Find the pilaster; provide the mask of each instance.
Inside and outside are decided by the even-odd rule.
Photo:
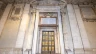
[[[33,36],[34,29],[35,17],[35,13],[33,13],[30,15],[30,19],[29,24],[27,29],[28,29],[26,33],[24,44],[24,46],[23,46],[25,50],[30,50],[32,46]]]
[[[73,5],[72,4],[68,4],[67,7],[69,19],[71,30],[73,40],[74,46],[74,48],[75,54],[84,54],[84,50],[82,41],[80,31],[78,25],[78,24],[74,10]]]
[[[84,25],[80,12],[79,6],[77,5],[73,5],[75,12],[77,20],[77,21],[79,28],[82,40],[85,52],[86,52],[86,50],[90,49],[90,45],[86,31]]]
[[[7,19],[12,6],[12,4],[8,4],[7,7],[6,7],[4,12],[1,18],[0,23],[0,35],[1,35],[3,28]]]
[[[70,28],[71,30],[70,25],[67,12],[66,7],[65,9],[66,13],[62,13],[62,17],[63,25],[63,29],[64,39],[65,45],[65,49],[68,54],[74,54],[73,48],[74,49],[73,39],[71,33],[71,32]]]
[[[59,35],[60,39],[58,40],[60,40],[60,44],[61,54],[66,54],[65,47],[64,39],[63,32],[62,22],[61,19],[62,21],[61,16],[60,10],[58,10],[58,21],[59,31],[58,29],[59,33],[60,37]]]
[[[29,21],[29,17],[28,13],[29,15],[30,4],[25,4],[25,5],[23,13],[21,22],[20,27],[18,33],[17,37],[18,35],[16,43],[16,48],[22,48],[23,46],[24,39],[26,30],[28,26]]]
[[[37,9],[36,13],[35,26],[33,34],[34,34],[33,37],[34,35],[33,39],[32,46],[32,54],[36,54],[36,47],[38,34],[38,30],[39,18],[39,11]]]

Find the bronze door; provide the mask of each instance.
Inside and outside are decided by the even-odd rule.
[[[55,44],[54,31],[43,31],[42,34],[42,45],[41,54],[55,54]]]

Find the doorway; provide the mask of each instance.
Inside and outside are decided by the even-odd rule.
[[[42,45],[41,50],[41,54],[55,54],[55,36],[54,38],[55,34],[54,36],[54,31],[42,31],[42,43],[41,47]]]

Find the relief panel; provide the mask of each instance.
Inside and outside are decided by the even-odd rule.
[[[83,20],[89,22],[96,22],[96,17],[95,8],[94,10],[93,6],[88,6],[84,5],[86,6],[83,5],[81,6],[80,7],[80,8]]]
[[[12,9],[12,15],[11,13],[10,19],[15,21],[16,20],[20,20],[20,18],[22,14],[24,5],[22,4],[15,4]]]

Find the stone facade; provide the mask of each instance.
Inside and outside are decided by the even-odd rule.
[[[12,4],[10,1],[7,5],[3,4],[5,3],[0,3],[1,6],[0,7],[3,5],[5,5],[6,7],[4,8],[5,10],[1,12],[0,13],[2,13],[0,19],[0,54],[42,54],[42,32],[45,31],[54,31],[55,45],[55,54],[96,54],[96,20],[96,5],[92,3],[93,4],[87,4],[86,2],[81,4],[82,3],[78,3],[79,1],[76,2],[79,4],[73,3],[71,4],[69,0],[67,1],[60,0],[62,1],[55,0],[51,1],[52,0],[47,0],[37,1],[33,0],[29,2],[26,1],[26,3],[24,3],[20,1],[19,2],[17,0],[15,2],[17,1],[17,3]],[[57,19],[53,21],[56,21],[55,24],[51,24],[54,23],[50,21],[48,22],[49,18],[50,20],[54,20],[50,18],[55,18]],[[43,23],[41,24],[42,19],[40,18],[48,18],[47,21],[45,21],[43,20]],[[0,8],[1,11],[3,9],[1,8]],[[45,25],[43,25],[44,22],[45,22]],[[46,24],[47,23],[49,24]]]

